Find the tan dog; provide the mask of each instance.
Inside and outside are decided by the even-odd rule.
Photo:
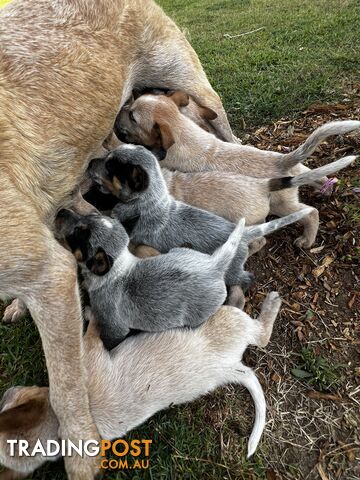
[[[72,256],[55,241],[51,227],[56,211],[65,205],[86,168],[90,158],[94,157],[112,129],[116,115],[134,88],[152,85],[185,90],[200,104],[215,110],[218,117],[212,124],[223,139],[231,141],[233,137],[219,97],[212,89],[196,55],[179,29],[152,0],[15,0],[0,11],[0,194],[2,207],[0,213],[0,292],[18,298],[26,304],[40,331],[49,374],[51,402],[60,423],[60,435],[71,440],[97,438],[97,432],[91,416],[84,378],[81,313],[75,262]],[[65,461],[69,478],[80,480],[93,478],[95,459],[74,458]]]
[[[189,402],[227,383],[241,384],[249,390],[255,404],[255,422],[248,446],[248,456],[255,452],[265,425],[266,404],[262,388],[253,371],[241,363],[243,353],[249,344],[265,347],[269,341],[281,302],[277,292],[271,292],[265,300],[258,319],[252,319],[245,313],[233,307],[223,307],[198,329],[175,329],[156,334],[141,334],[127,339],[110,352],[105,350],[92,320],[84,338],[84,351],[91,410],[101,436],[107,440],[124,436],[130,430],[140,425],[158,411],[173,405]],[[27,440],[31,451],[39,438],[46,446],[46,440],[58,440],[58,423],[49,401],[47,388],[29,387],[15,387],[5,393],[0,410],[0,462],[12,470],[0,475],[0,480],[24,478],[47,460],[41,455],[32,458],[16,455],[10,458],[8,440]]]

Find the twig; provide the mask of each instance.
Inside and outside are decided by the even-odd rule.
[[[231,35],[227,33],[223,34],[223,37],[229,38],[231,39],[240,37],[248,35],[262,30],[266,28],[265,27],[261,27],[254,30],[250,31],[235,35]]]

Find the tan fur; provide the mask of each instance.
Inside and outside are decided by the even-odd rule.
[[[275,192],[269,192],[269,180],[243,176],[228,172],[217,172],[213,171],[186,173],[161,168],[171,195],[178,200],[214,213],[235,223],[245,217],[247,226],[262,223],[268,215],[275,215],[282,217],[300,210],[306,207],[299,199],[298,188],[294,187]],[[304,227],[304,233],[294,241],[299,246],[308,248],[314,243],[318,229],[319,221],[318,211],[315,209],[300,222]],[[260,248],[250,247],[249,256],[256,252],[267,243],[264,238]],[[292,170],[302,171],[308,167],[299,166]]]
[[[153,84],[174,89],[182,88],[200,104],[215,110],[219,117],[212,123],[222,138],[231,141],[233,137],[219,97],[212,89],[196,55],[180,31],[151,0],[15,0],[0,12],[0,199],[3,206],[0,212],[1,237],[0,242],[0,292],[18,298],[26,304],[40,331],[49,373],[51,400],[60,422],[62,437],[72,439],[98,437],[92,420],[84,381],[81,313],[74,257],[56,243],[51,230],[51,225],[57,210],[66,206],[90,159],[96,155],[112,129],[116,115],[132,89],[143,84]],[[92,478],[97,460],[72,458],[65,461],[69,478],[79,480]]]

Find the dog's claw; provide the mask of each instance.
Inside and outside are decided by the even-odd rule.
[[[26,316],[27,312],[27,308],[25,304],[20,300],[18,299],[14,299],[10,305],[5,309],[4,314],[2,320],[5,323],[16,323],[20,321]]]

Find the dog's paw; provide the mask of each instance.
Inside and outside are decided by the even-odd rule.
[[[294,245],[298,247],[299,248],[308,249],[312,246],[314,242],[310,240],[310,239],[303,235],[299,237],[294,241]]]
[[[266,245],[267,241],[265,237],[261,237],[261,238],[254,240],[249,244],[249,248],[248,255],[249,257],[257,253]]]
[[[278,292],[274,291],[271,291],[267,296],[264,302],[264,304],[269,307],[279,309],[281,305],[281,298]]]
[[[2,320],[5,323],[16,323],[20,321],[26,316],[27,312],[27,308],[25,304],[19,299],[14,299],[13,301],[5,310]]]
[[[240,284],[241,288],[245,291],[253,285],[255,281],[255,276],[253,273],[249,272],[243,272],[242,277],[241,275],[241,280]]]

